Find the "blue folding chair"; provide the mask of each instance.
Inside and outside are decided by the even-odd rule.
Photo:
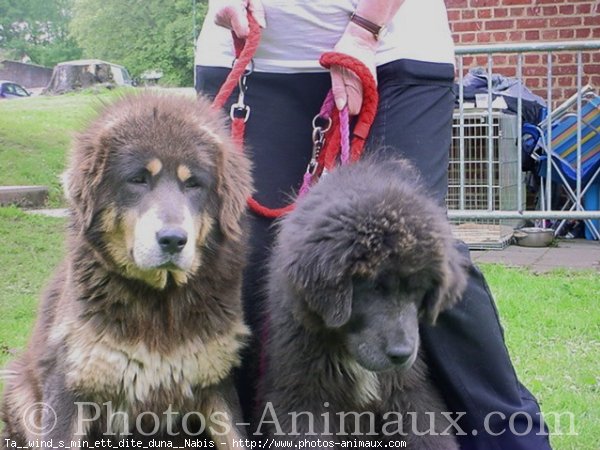
[[[577,112],[572,112],[577,100],[577,95],[571,98],[553,112],[551,125],[546,118],[539,125],[523,124],[524,142],[528,145],[534,144],[536,149],[531,155],[539,161],[538,174],[542,179],[541,188],[542,209],[546,209],[545,200],[545,179],[550,176],[552,183],[557,183],[563,188],[568,201],[562,206],[562,210],[600,210],[600,98],[589,86],[582,90],[581,123],[581,140],[580,167],[578,171],[577,132]],[[586,239],[600,239],[600,221],[586,219]],[[548,126],[550,126],[551,145],[548,145]],[[556,230],[557,235],[564,224],[562,220]],[[581,179],[579,192],[577,188],[577,178]]]

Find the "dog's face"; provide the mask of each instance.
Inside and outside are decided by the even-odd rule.
[[[78,218],[78,224],[87,238],[105,259],[125,276],[141,280],[156,288],[164,288],[170,276],[178,284],[184,284],[200,267],[209,235],[217,235],[221,239],[241,239],[240,223],[250,189],[248,164],[224,135],[226,127],[204,103],[182,98],[172,99],[147,94],[126,99],[112,106],[78,138],[74,151],[73,160],[66,179],[67,192]]]
[[[406,277],[399,274],[392,268],[378,272],[374,277],[357,276],[352,279],[352,306],[349,321],[339,330],[343,333],[347,349],[353,359],[369,371],[399,370],[408,370],[416,360],[419,346],[419,322],[421,315],[426,314],[425,303],[428,286],[418,276]]]
[[[338,333],[351,357],[368,370],[377,371],[392,369],[407,370],[416,359],[419,343],[418,323],[421,319],[434,323],[440,311],[454,304],[466,286],[466,258],[454,247],[452,233],[443,212],[432,200],[421,194],[410,168],[393,162],[382,164],[364,161],[332,172],[314,188],[282,223],[273,270],[282,273],[297,301],[295,313],[309,327],[323,327]]]

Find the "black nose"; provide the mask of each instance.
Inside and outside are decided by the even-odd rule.
[[[173,254],[180,252],[185,246],[188,240],[187,233],[183,230],[179,228],[166,228],[161,230],[157,234],[157,240],[160,246],[163,251],[168,253]]]
[[[386,353],[391,362],[395,365],[401,366],[405,364],[411,357],[413,353],[413,349],[411,346],[403,345],[393,345],[395,346],[390,346],[386,349]]]

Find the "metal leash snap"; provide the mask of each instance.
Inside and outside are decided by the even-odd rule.
[[[232,120],[237,119],[242,119],[244,123],[248,121],[250,114],[250,107],[245,104],[245,94],[247,90],[246,80],[247,82],[247,76],[251,74],[253,70],[253,61],[249,68],[247,68],[243,76],[239,78],[238,84],[238,88],[239,92],[237,102],[232,105],[230,111],[230,117]]]

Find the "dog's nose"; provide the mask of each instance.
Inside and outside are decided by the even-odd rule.
[[[413,353],[413,349],[411,346],[403,345],[396,345],[394,346],[390,346],[386,349],[386,353],[391,362],[395,365],[400,366],[405,364],[411,357]]]
[[[179,228],[166,228],[161,230],[157,234],[157,240],[159,245],[163,251],[168,253],[173,254],[180,252],[185,246],[188,240],[187,233],[183,230]]]

